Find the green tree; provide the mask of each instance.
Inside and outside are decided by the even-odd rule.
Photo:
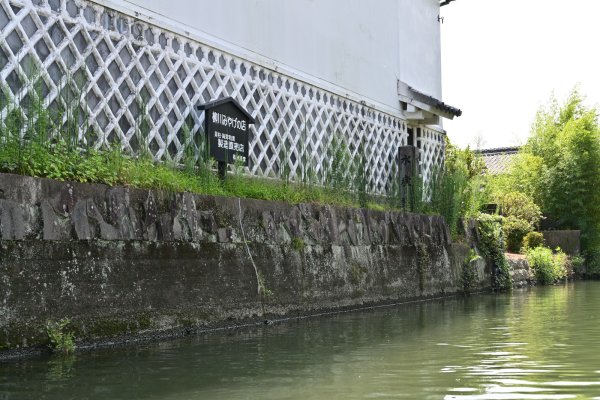
[[[590,252],[600,247],[600,129],[598,124],[597,111],[584,105],[582,96],[575,89],[564,103],[560,106],[556,100],[552,100],[549,106],[540,110],[533,125],[531,137],[521,151],[510,171],[506,184],[513,189],[531,196],[554,227],[561,229],[580,229],[582,233],[582,243],[584,250]]]

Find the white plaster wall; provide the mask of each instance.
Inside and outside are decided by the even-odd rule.
[[[438,0],[168,0],[126,0],[134,9],[143,13],[156,14],[188,26],[194,31],[200,31],[309,75],[393,108],[399,108],[396,84],[397,77],[419,89],[437,97],[441,95],[440,49],[440,30],[437,18],[439,11]]]
[[[440,25],[438,21],[439,9],[439,0],[398,0],[399,8],[398,18],[400,29],[399,41],[400,55],[400,79],[417,89],[440,99],[442,98],[441,85],[441,52]]]

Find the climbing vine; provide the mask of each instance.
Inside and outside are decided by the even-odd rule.
[[[484,258],[493,263],[494,277],[494,288],[497,290],[510,290],[512,287],[512,279],[510,273],[510,267],[506,259],[505,253],[503,233],[501,223],[501,217],[487,214],[479,214],[477,218],[477,227],[479,239],[478,247]]]
[[[466,294],[470,293],[472,289],[476,287],[477,281],[477,267],[475,262],[482,258],[472,249],[470,249],[462,264],[462,281],[464,293]]]

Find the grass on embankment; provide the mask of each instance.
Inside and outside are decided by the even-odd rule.
[[[148,189],[157,189],[166,191],[248,198],[295,203],[311,202],[348,207],[360,207],[358,196],[348,192],[314,185],[287,183],[282,181],[249,177],[241,174],[229,175],[224,183],[218,179],[213,169],[207,166],[186,168],[178,168],[173,165],[154,162],[149,156],[133,157],[124,154],[118,150],[99,151],[92,149],[83,150],[70,146],[64,141],[46,142],[6,140],[0,147],[0,172],[86,183],[99,183],[111,186],[120,185]],[[376,209],[390,208],[384,204],[369,202],[366,207]]]

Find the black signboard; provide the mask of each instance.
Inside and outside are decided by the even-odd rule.
[[[249,113],[242,108],[233,98],[230,97],[198,106],[198,110],[205,110],[205,131],[210,156],[220,163],[227,163],[231,164],[238,163],[244,166],[248,166],[248,149],[249,125],[254,124],[254,120]]]

